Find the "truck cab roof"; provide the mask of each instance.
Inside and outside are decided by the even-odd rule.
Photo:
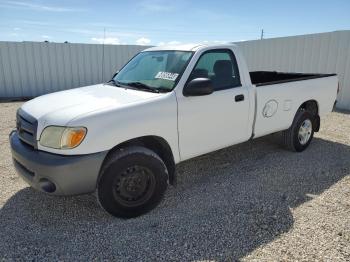
[[[153,47],[143,50],[146,51],[159,51],[168,50],[187,51],[197,51],[201,49],[208,48],[222,48],[230,46],[235,46],[235,45],[231,43],[226,43],[228,44],[214,44],[210,45],[200,44],[194,44],[174,45],[165,45]]]

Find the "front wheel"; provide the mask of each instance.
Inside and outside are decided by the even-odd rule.
[[[308,111],[301,110],[297,112],[297,113],[293,121],[292,125],[289,129],[282,132],[283,142],[286,147],[290,150],[298,152],[304,151],[310,144],[314,134],[314,123],[315,123],[314,119],[315,117]]]
[[[101,170],[100,176],[97,187],[97,196],[100,204],[106,211],[114,216],[126,218],[135,217],[143,214],[154,208],[161,200],[167,187],[168,173],[167,169],[164,163],[156,153],[146,148],[135,146],[119,150],[111,155],[103,166]]]

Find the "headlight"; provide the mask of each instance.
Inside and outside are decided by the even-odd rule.
[[[71,149],[76,147],[82,142],[86,135],[87,131],[86,127],[68,127],[52,126],[48,126],[42,131],[40,138],[40,144],[43,146],[58,149]]]

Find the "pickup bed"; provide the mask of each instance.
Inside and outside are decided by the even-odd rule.
[[[296,81],[306,80],[325,77],[336,76],[336,74],[314,74],[292,73],[276,72],[264,71],[253,71],[255,72],[250,72],[251,83],[258,87],[261,86],[291,82]]]
[[[285,147],[293,151],[302,152],[309,146],[314,134],[320,127],[320,118],[332,111],[337,95],[338,80],[336,74],[304,74],[260,71],[249,72],[244,59],[238,48],[232,44],[207,46],[195,45],[153,47],[141,52],[132,59],[106,83],[63,91],[42,96],[27,102],[17,111],[17,128],[10,135],[10,139],[14,164],[19,175],[37,190],[56,195],[71,195],[97,192],[97,198],[103,208],[112,215],[122,217],[134,217],[145,213],[152,209],[160,202],[168,184],[174,184],[176,177],[175,167],[177,163],[197,156],[272,133],[281,132]]]

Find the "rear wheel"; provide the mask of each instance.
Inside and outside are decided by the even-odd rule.
[[[159,156],[152,151],[146,148],[135,146],[120,150],[111,155],[101,170],[97,188],[97,197],[102,207],[109,213],[115,216],[127,218],[141,215],[153,209],[161,200],[167,187],[168,174],[166,166]]]
[[[312,140],[314,133],[315,117],[309,111],[299,110],[296,115],[292,124],[292,125],[289,129],[282,132],[282,136],[284,145],[290,150],[298,152],[302,152],[308,147]]]

